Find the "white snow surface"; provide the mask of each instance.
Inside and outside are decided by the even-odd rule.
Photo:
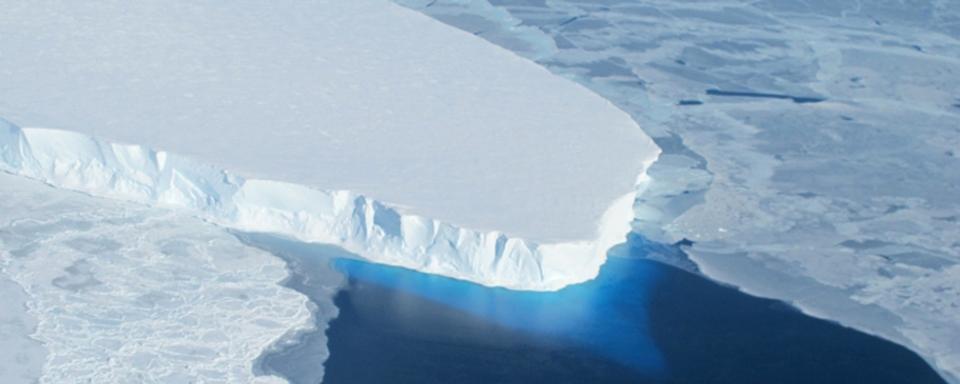
[[[284,234],[303,241],[333,244],[373,261],[471,281],[486,285],[528,290],[553,290],[595,277],[606,258],[606,251],[629,232],[634,194],[627,194],[616,200],[601,220],[600,235],[593,241],[540,244],[510,237],[496,231],[482,232],[458,227],[421,216],[406,214],[374,200],[343,190],[326,191],[284,182],[244,178],[185,157],[134,145],[109,143],[72,131],[30,128],[22,129],[0,119],[0,170],[40,180],[55,186],[100,196],[188,209],[203,218],[226,227],[247,231]]]
[[[0,115],[21,125],[69,129],[114,142],[133,143],[181,154],[252,179],[269,179],[313,188],[354,191],[391,204],[398,214],[416,214],[485,233],[496,230],[513,237],[543,243],[593,240],[603,212],[618,198],[628,193],[660,151],[627,114],[583,87],[481,39],[384,0],[316,1],[205,1],[79,2],[52,0],[9,4],[0,15]],[[263,183],[272,193],[303,202],[299,190]],[[306,207],[287,205],[291,212],[310,209],[325,203],[313,201]]]

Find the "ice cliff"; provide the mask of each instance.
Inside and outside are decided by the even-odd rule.
[[[302,241],[334,244],[372,261],[470,281],[486,285],[526,290],[554,290],[595,277],[605,260],[608,248],[623,240],[633,216],[634,193],[617,200],[602,217],[596,238],[588,241],[537,243],[509,236],[497,231],[477,231],[413,214],[407,214],[380,202],[345,190],[320,190],[285,182],[245,178],[186,157],[140,146],[106,142],[83,134],[61,130],[20,127],[0,119],[0,170],[43,181],[53,186],[88,193],[93,195],[190,210],[200,217],[222,226],[247,231],[269,232],[295,238]]]

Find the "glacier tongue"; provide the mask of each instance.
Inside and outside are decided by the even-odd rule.
[[[372,261],[470,281],[485,285],[527,290],[554,290],[595,277],[604,261],[609,247],[623,240],[623,235],[629,232],[634,194],[629,194],[617,200],[602,217],[597,238],[587,241],[537,243],[509,236],[497,231],[478,231],[403,212],[375,200],[344,190],[325,191],[285,182],[244,178],[189,158],[136,145],[110,143],[79,133],[54,129],[22,128],[0,119],[0,170],[43,181],[57,187],[84,192],[92,195],[188,209],[207,220],[233,229],[281,234],[303,241],[335,244]]]
[[[634,190],[635,179],[660,150],[625,112],[585,88],[475,36],[383,0],[246,1],[241,5],[226,5],[219,1],[78,2],[54,0],[26,3],[0,11],[0,116],[23,126],[61,128],[113,142],[133,143],[186,156],[247,177],[288,182],[312,188],[354,191],[423,216],[483,231],[495,231],[538,242],[566,242],[590,239],[605,209],[617,198]],[[117,156],[119,161],[133,161],[133,154]]]

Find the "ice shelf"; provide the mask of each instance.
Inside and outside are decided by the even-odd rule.
[[[5,9],[0,16],[0,101],[0,115],[23,126],[67,129],[113,142],[136,144],[181,154],[252,179],[267,179],[327,190],[351,190],[390,204],[399,213],[427,217],[482,232],[497,231],[533,242],[548,243],[593,240],[601,216],[616,199],[633,191],[637,179],[660,151],[627,114],[581,86],[480,38],[383,0],[283,2],[149,1],[132,3],[117,1],[91,2],[50,1],[25,3]]]

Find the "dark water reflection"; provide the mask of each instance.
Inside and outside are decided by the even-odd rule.
[[[751,297],[687,272],[636,257],[612,257],[597,280],[553,293],[516,292],[489,288],[401,269],[342,259],[335,261],[335,267],[347,274],[350,283],[335,299],[341,312],[328,331],[331,356],[325,365],[327,383],[928,383],[943,382],[923,360],[903,347],[826,321],[811,318],[779,302]],[[645,251],[635,248],[634,256]]]

